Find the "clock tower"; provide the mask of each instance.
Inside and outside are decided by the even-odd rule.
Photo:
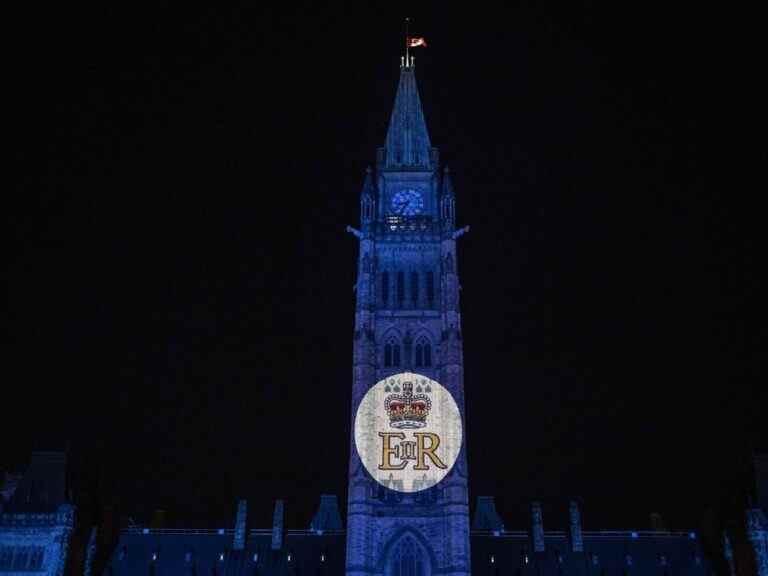
[[[413,59],[405,58],[401,65],[399,84],[384,146],[378,149],[375,170],[368,169],[362,189],[360,229],[348,228],[359,240],[353,356],[352,425],[349,476],[346,575],[425,576],[436,574],[463,576],[470,575],[469,521],[464,420],[463,363],[456,240],[466,229],[455,228],[454,194],[449,171],[440,167],[438,149],[432,148],[417,89]],[[430,463],[444,466],[433,482],[407,485],[394,476],[408,465],[409,447],[390,444],[393,438],[407,438],[404,421],[418,427],[448,416],[447,405],[456,406],[450,437],[441,444],[454,450],[451,467],[444,465],[445,457],[434,451],[428,459],[423,456],[437,447],[438,434],[410,431],[418,440],[419,462],[414,469],[425,470]],[[369,400],[378,385],[385,391],[395,390],[386,400],[392,431],[377,433],[382,440],[384,476],[369,464],[360,441],[369,431],[359,412],[372,419]],[[446,402],[434,400],[438,388],[445,391]],[[433,413],[425,417],[424,406]],[[380,440],[373,432],[371,442]]]

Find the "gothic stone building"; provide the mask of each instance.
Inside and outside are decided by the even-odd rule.
[[[34,573],[58,576],[64,575],[68,557],[68,549],[74,525],[74,508],[65,498],[65,454],[57,452],[33,453],[29,469],[22,477],[6,476],[0,496],[0,574]]]
[[[106,572],[117,576],[181,574],[279,574],[381,576],[404,576],[504,574],[535,575],[704,574],[708,572],[696,533],[583,531],[577,504],[570,504],[568,532],[545,532],[540,505],[532,504],[530,532],[506,531],[491,498],[479,498],[470,521],[466,457],[463,447],[450,473],[435,486],[409,495],[379,485],[362,466],[352,436],[346,531],[334,496],[324,496],[309,529],[286,530],[283,524],[283,502],[277,502],[272,528],[247,530],[246,504],[241,502],[233,528],[204,531],[130,529],[122,535]],[[449,172],[440,166],[438,150],[432,147],[417,88],[413,60],[405,59],[401,65],[399,84],[384,146],[377,151],[375,168],[367,171],[362,188],[359,229],[349,228],[359,241],[353,356],[352,401],[353,414],[368,390],[381,379],[404,370],[420,373],[440,382],[454,398],[464,418],[462,341],[457,241],[466,229],[456,228],[455,196]]]
[[[218,575],[306,575],[405,576],[507,574],[523,576],[598,575],[702,575],[710,573],[695,532],[584,531],[576,502],[562,516],[569,518],[567,531],[545,531],[540,504],[532,503],[529,531],[507,531],[490,497],[478,497],[470,519],[466,457],[463,445],[449,474],[428,489],[408,494],[379,485],[362,466],[352,438],[348,491],[347,525],[345,530],[335,496],[323,495],[311,525],[305,529],[285,529],[283,501],[276,502],[272,527],[248,528],[246,502],[240,501],[232,527],[206,530],[156,529],[133,526],[122,533],[103,570],[113,576]],[[455,195],[449,172],[440,166],[438,150],[432,147],[419,98],[412,59],[405,59],[401,65],[399,84],[384,146],[377,151],[375,168],[367,171],[362,189],[360,226],[349,229],[359,240],[353,356],[352,405],[354,411],[367,391],[379,380],[399,372],[414,371],[440,382],[451,394],[464,418],[462,339],[457,241],[466,230],[456,227]],[[4,515],[0,533],[0,573],[37,571],[58,572],[71,516],[59,496],[49,496],[44,516]]]

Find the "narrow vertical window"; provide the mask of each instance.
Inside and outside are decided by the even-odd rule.
[[[385,307],[388,305],[389,297],[389,275],[387,271],[383,271],[381,275],[381,285],[382,301]]]
[[[0,569],[10,569],[12,561],[12,549],[8,546],[2,546],[0,549]]]
[[[32,570],[39,570],[42,566],[43,563],[44,549],[43,547],[36,547],[36,549],[32,566]]]
[[[399,367],[401,360],[401,350],[399,342],[395,336],[390,336],[387,340],[384,347],[384,367]]]
[[[13,571],[27,571],[28,553],[26,547],[17,547],[14,555],[13,562]]]
[[[419,276],[418,272],[413,271],[415,272],[411,272],[411,282],[410,286],[411,292],[411,299],[415,307],[418,303],[419,299]]]
[[[424,576],[424,561],[420,552],[411,538],[407,537],[399,543],[393,554],[391,574],[394,576]]]
[[[426,275],[426,279],[427,299],[429,307],[432,307],[434,304],[435,295],[434,290],[434,275],[432,271],[428,271]]]
[[[405,288],[404,283],[405,285],[404,272],[400,270],[397,274],[397,300],[398,306],[402,307],[403,303],[405,299]]]
[[[429,341],[426,337],[422,336],[417,341],[414,350],[414,365],[417,367],[431,367],[432,363],[431,345]]]

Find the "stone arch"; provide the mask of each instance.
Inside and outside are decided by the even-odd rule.
[[[403,526],[396,530],[389,538],[380,555],[378,562],[379,573],[385,576],[430,576],[437,570],[437,562],[434,552],[426,539],[418,530],[411,526]]]

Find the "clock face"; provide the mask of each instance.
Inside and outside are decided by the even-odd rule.
[[[411,216],[420,214],[423,209],[423,197],[418,191],[411,189],[402,189],[392,197],[391,204],[392,211],[396,214],[406,216]]]

